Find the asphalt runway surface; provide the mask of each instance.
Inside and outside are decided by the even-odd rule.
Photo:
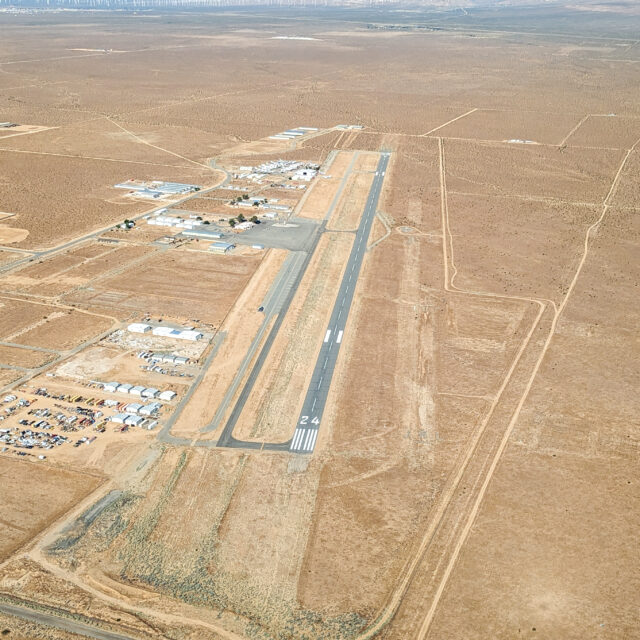
[[[314,450],[318,435],[326,402],[345,329],[369,236],[389,160],[389,154],[384,152],[381,156],[349,258],[332,313],[312,376],[295,432],[288,446],[291,452],[309,454]]]

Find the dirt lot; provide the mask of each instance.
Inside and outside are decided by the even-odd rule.
[[[93,314],[70,310],[53,312],[45,322],[34,323],[10,339],[18,344],[61,350],[69,349],[109,329],[114,324],[112,319]]]
[[[11,458],[6,455],[0,455],[0,477],[2,477],[3,490],[1,499],[2,509],[3,536],[0,542],[0,557],[3,561],[17,548],[27,542],[35,535],[96,488],[102,481],[101,477],[83,473],[78,473],[53,467],[42,461],[28,462]]]
[[[179,215],[183,210],[199,213],[207,213],[228,215],[230,217],[234,215],[236,210],[231,207],[227,206],[228,201],[214,200],[214,199],[202,197],[203,198],[192,198],[184,203],[171,208]]]
[[[68,301],[101,306],[113,305],[137,314],[150,313],[158,316],[182,319],[196,318],[216,326],[222,321],[258,266],[261,258],[257,256],[216,255],[201,252],[169,250],[169,252],[154,256],[145,261],[143,265],[104,280],[92,287],[91,291],[82,291],[67,296]]]

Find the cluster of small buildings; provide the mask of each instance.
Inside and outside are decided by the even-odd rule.
[[[180,229],[191,230],[198,228],[204,224],[202,220],[196,217],[182,218],[177,216],[165,215],[161,215],[167,209],[158,211],[158,215],[147,218],[147,224],[166,227],[171,227]]]
[[[149,418],[156,416],[163,406],[158,402],[153,402],[148,404],[132,403],[127,404],[121,407],[122,411],[111,416],[110,421],[116,424],[120,424],[138,427],[145,426],[149,429],[153,428],[157,425],[157,421],[151,421]]]
[[[283,174],[298,171],[304,169],[318,169],[318,166],[300,161],[290,160],[283,160],[279,160],[269,161],[262,164],[255,168],[255,171],[266,174]]]
[[[169,390],[161,391],[152,387],[146,387],[139,385],[134,385],[127,383],[112,382],[102,383],[102,390],[108,393],[123,393],[149,399],[156,399],[167,401],[173,400],[176,396],[176,392]]]
[[[317,132],[319,128],[309,127],[296,127],[298,128],[287,130],[269,137],[269,139],[278,140],[291,140],[301,136],[303,136],[313,132]]]
[[[143,323],[132,323],[127,326],[128,332],[140,334],[150,334],[156,336],[165,337],[182,340],[195,341],[202,339],[205,335],[197,330],[189,329],[177,329],[167,326],[160,326],[152,327],[151,325]]]
[[[137,354],[137,357],[155,363],[159,362],[180,365],[184,365],[189,363],[189,358],[185,356],[181,356],[167,353],[159,353],[148,351],[142,351]]]
[[[114,185],[115,189],[116,188],[129,190],[131,195],[139,198],[154,199],[160,199],[168,197],[173,197],[199,191],[200,187],[196,185],[159,181],[144,182],[132,180]]]
[[[110,419],[110,421],[116,424],[121,424],[125,426],[144,427],[150,430],[157,426],[158,422],[157,420],[149,421],[145,416],[128,413],[120,413],[113,415]]]

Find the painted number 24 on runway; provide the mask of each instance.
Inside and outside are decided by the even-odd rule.
[[[301,425],[305,425],[309,424],[309,416],[301,416],[300,423]],[[310,422],[310,424],[319,425],[320,423],[320,419],[319,421],[318,417],[313,417]]]

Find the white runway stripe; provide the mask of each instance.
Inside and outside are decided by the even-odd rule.
[[[340,331],[337,337],[336,342],[339,344],[341,342],[343,334],[343,331]]]
[[[305,450],[307,450],[308,447],[307,446],[310,440],[313,433],[313,431],[311,430],[309,430],[306,437],[303,448]]]
[[[306,431],[306,429],[296,429],[296,433],[295,431],[294,436],[290,449],[293,450],[298,449],[300,445]]]
[[[331,330],[327,330],[327,331],[325,335],[324,341],[325,343],[328,342],[329,338],[331,334]]]
[[[312,432],[312,437],[307,447],[306,446],[306,450],[311,451],[314,449],[315,444],[318,433],[318,431],[316,430]]]

